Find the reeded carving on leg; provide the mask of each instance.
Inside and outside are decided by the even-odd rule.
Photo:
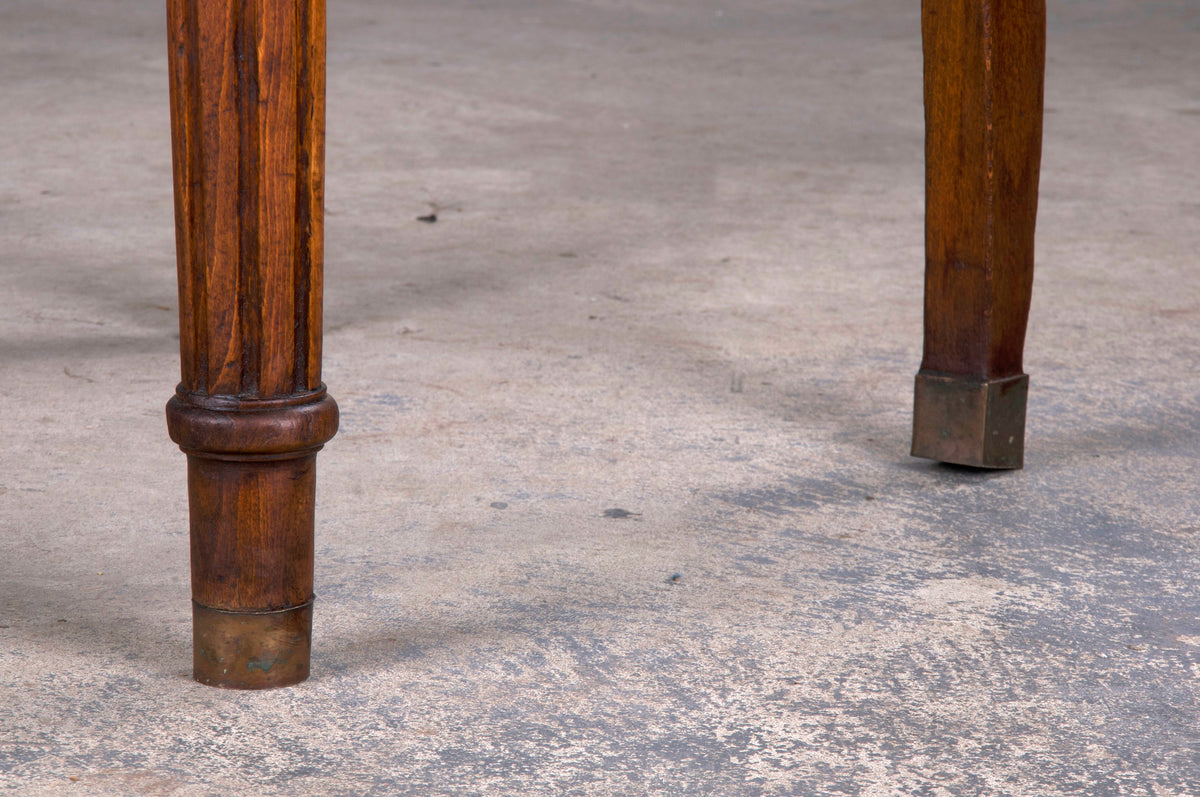
[[[325,17],[323,0],[168,0],[169,53],[180,318],[182,381],[167,408],[169,434],[188,455],[197,680],[221,686],[257,688],[295,683],[307,676],[312,592],[315,454],[337,431],[337,408],[321,381]]]

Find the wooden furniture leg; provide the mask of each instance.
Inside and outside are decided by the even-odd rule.
[[[324,128],[324,0],[168,0],[169,56],[179,293],[182,381],[167,407],[169,433],[188,458],[195,678],[204,684],[247,689],[285,686],[308,676],[312,609],[315,454],[335,433],[339,414],[320,379]]]
[[[1020,468],[1023,463],[1025,414],[1028,378],[1023,372],[1022,357],[1032,286],[1035,227],[1041,146],[1045,44],[1045,0],[923,0],[922,7],[925,69],[926,158],[926,258],[924,356],[916,381],[912,455],[983,468]]]

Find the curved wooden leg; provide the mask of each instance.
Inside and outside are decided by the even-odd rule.
[[[1023,463],[1025,411],[1028,379],[1021,366],[1032,287],[1034,240],[1041,147],[1046,14],[1044,0],[924,0],[922,7],[925,66],[926,145],[926,258],[924,356],[916,381],[912,455],[953,463],[988,468],[1020,468]]]
[[[179,279],[182,381],[166,409],[170,435],[188,455],[194,630],[194,677],[205,684],[235,688],[264,688],[297,683],[308,676],[312,609],[315,454],[337,431],[337,408],[320,379],[324,99],[324,0],[168,0],[173,151]]]

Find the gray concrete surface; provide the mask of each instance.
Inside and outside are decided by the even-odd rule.
[[[168,441],[161,410],[178,376],[163,9],[143,0],[3,0],[0,20],[0,787],[19,795],[1190,795],[1200,793],[1200,324],[1200,11],[1191,0],[1052,0],[1038,279],[1026,365],[1033,378],[1025,471],[978,473],[907,458],[911,382],[920,357],[922,169],[918,3],[887,0],[539,0],[330,3],[326,381],[343,408],[343,430],[321,456],[314,677],[296,689],[247,695],[191,683],[184,458]],[[436,207],[438,224],[414,221]]]

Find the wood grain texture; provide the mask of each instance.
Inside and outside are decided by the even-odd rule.
[[[302,458],[263,462],[232,462],[196,456],[189,457],[188,480],[190,500],[204,507],[218,507],[219,511],[193,513],[190,539],[193,599],[203,606],[228,610],[280,611],[312,600],[313,556],[311,533],[315,491],[315,455]]]
[[[313,576],[315,454],[337,431],[337,408],[320,380],[321,338],[325,16],[323,0],[168,0],[169,56],[180,305],[181,383],[167,407],[168,432],[187,454],[197,679],[220,687],[259,688],[297,682],[307,676]]]
[[[168,9],[179,284],[182,379],[186,392],[262,399],[319,389],[322,292],[325,8],[321,0],[216,0],[169,0]]]
[[[1004,378],[1020,374],[1033,279],[1034,241],[1041,148],[1045,46],[1045,0],[925,0],[922,6],[925,67],[926,147],[926,243],[925,338],[922,371],[984,379]]]
[[[1023,464],[1025,415],[1028,379],[1023,372],[1023,352],[1031,299],[1042,131],[1046,12],[1044,0],[923,0],[922,9],[926,127],[926,243],[924,351],[915,391],[912,454],[973,467],[1018,468]]]

